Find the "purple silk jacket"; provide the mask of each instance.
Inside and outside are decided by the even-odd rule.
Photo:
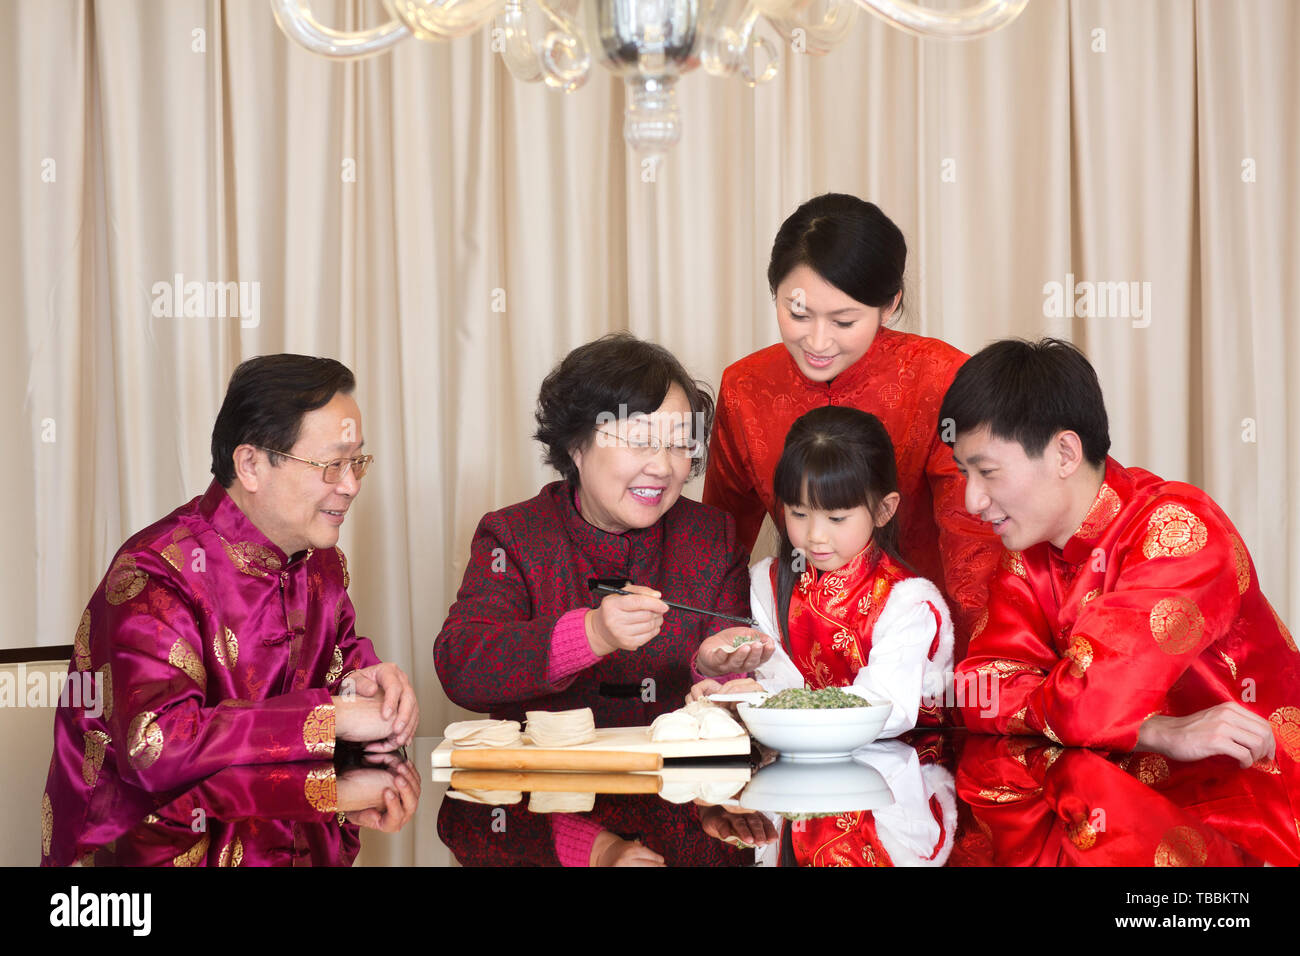
[[[102,689],[99,705],[87,708],[84,696],[69,694],[56,710],[53,755],[41,807],[42,865],[65,865],[91,857],[197,781],[232,765],[329,759],[334,753],[334,697],[347,673],[379,662],[370,641],[355,633],[346,562],[340,549],[304,552],[290,558],[263,536],[214,479],[207,492],[131,538],[120,549],[82,616],[69,669],[69,684],[95,680]]]
[[[691,663],[702,640],[733,623],[673,608],[665,615],[661,633],[635,653],[614,652],[585,670],[552,684],[549,677],[549,659],[555,625],[564,613],[597,604],[587,585],[589,577],[619,577],[659,590],[667,600],[738,616],[749,615],[748,554],[738,545],[733,518],[724,511],[681,497],[654,526],[613,535],[585,522],[575,507],[573,490],[564,482],[553,482],[532,499],[486,515],[477,528],[462,586],[434,646],[435,666],[447,696],[460,706],[498,718],[523,720],[527,709],[559,710],[592,707],[597,727],[642,725],[682,705],[691,685]]]

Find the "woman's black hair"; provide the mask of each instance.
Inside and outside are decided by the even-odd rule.
[[[211,437],[212,473],[223,486],[229,489],[235,478],[233,454],[238,445],[249,444],[276,451],[288,452],[298,440],[304,415],[329,403],[337,393],[351,394],[356,386],[352,371],[336,360],[295,354],[274,354],[247,359],[237,367],[231,377]],[[267,457],[273,466],[279,464],[280,456],[272,454]]]
[[[876,416],[856,408],[841,406],[827,406],[814,409],[797,419],[789,431],[774,476],[774,494],[779,503],[837,512],[865,505],[874,517],[886,495],[899,491],[894,447],[886,428]],[[788,615],[793,589],[800,576],[793,547],[783,522],[778,522],[780,538],[776,587],[777,615],[783,641],[789,649]],[[899,549],[897,510],[886,524],[876,527],[871,541],[894,560],[904,565]]]
[[[559,472],[572,486],[578,486],[578,471],[570,452],[587,447],[600,423],[636,414],[652,414],[661,406],[672,384],[682,387],[691,409],[691,437],[700,443],[701,453],[692,463],[690,477],[701,475],[716,403],[707,384],[691,378],[673,354],[661,346],[638,339],[628,332],[613,333],[574,349],[546,376],[539,391],[535,415],[538,427],[533,437],[545,446],[544,460]]]
[[[779,285],[792,270],[805,264],[829,283],[855,300],[871,307],[887,308],[902,291],[907,252],[905,238],[897,225],[874,204],[847,194],[828,193],[806,201],[783,222],[774,240],[768,270],[770,293],[775,296]],[[896,315],[903,307],[901,298]]]

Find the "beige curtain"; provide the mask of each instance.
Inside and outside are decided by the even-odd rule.
[[[804,198],[831,189],[873,198],[901,224],[911,247],[904,326],[970,350],[1001,336],[1067,335],[1088,350],[1106,387],[1116,457],[1205,487],[1234,519],[1254,555],[1265,590],[1286,621],[1300,622],[1300,398],[1289,382],[1300,374],[1300,336],[1291,308],[1300,298],[1299,6],[1291,2],[1035,0],[1011,28],[976,43],[921,42],[862,15],[842,48],[824,59],[784,52],[782,76],[757,90],[694,73],[680,83],[685,137],[648,183],[621,143],[622,86],[602,71],[570,97],[511,80],[483,34],[439,46],[408,40],[391,55],[351,66],[319,60],[289,44],[262,0],[20,0],[0,5],[0,219],[5,227],[0,269],[8,341],[0,356],[8,482],[0,512],[9,531],[0,646],[69,643],[82,608],[122,540],[206,488],[210,429],[232,368],[246,356],[285,350],[335,356],[357,371],[367,447],[378,457],[344,531],[359,621],[383,655],[415,674],[428,735],[454,715],[432,670],[431,646],[462,575],[474,526],[484,512],[530,496],[550,478],[529,435],[539,380],[573,346],[622,327],[667,345],[698,375],[716,383],[725,365],[778,337],[764,276],[770,240],[781,220]],[[155,282],[256,282],[258,320],[158,316]],[[1139,284],[1145,316],[1050,317],[1044,287],[1075,282]],[[369,26],[384,16],[379,2],[321,2],[316,13],[334,26]]]

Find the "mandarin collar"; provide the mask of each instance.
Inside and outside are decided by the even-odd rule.
[[[569,533],[576,544],[583,550],[591,554],[626,557],[631,547],[652,549],[662,546],[664,519],[668,512],[648,528],[634,528],[621,533],[608,532],[595,526],[582,517],[578,503],[578,487],[565,481],[556,482],[554,493],[559,499]],[[681,495],[669,511],[676,508],[681,499]]]
[[[216,532],[229,558],[241,572],[254,576],[276,576],[293,565],[302,565],[313,553],[313,548],[288,556],[259,530],[233,500],[215,477],[200,502],[199,511]]]
[[[839,590],[851,581],[856,581],[875,573],[883,552],[873,541],[842,567],[833,571],[820,571],[810,564],[800,582],[805,591],[812,591],[823,587],[829,579],[840,579],[832,582],[835,590]]]
[[[830,402],[845,394],[854,391],[868,379],[875,361],[893,339],[901,333],[882,326],[877,332],[867,352],[830,382],[815,382],[807,378],[800,369],[788,347],[784,347],[786,367],[791,377],[810,391],[825,397]]]
[[[1080,525],[1059,553],[1069,564],[1080,564],[1088,559],[1096,545],[1132,496],[1133,481],[1127,470],[1114,459],[1108,456],[1103,481],[1093,502]]]

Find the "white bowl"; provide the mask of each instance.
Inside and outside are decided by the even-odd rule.
[[[830,760],[846,758],[856,749],[874,741],[883,729],[892,711],[892,704],[885,702],[872,702],[863,707],[816,709],[770,709],[752,706],[746,703],[739,704],[738,712],[752,736],[762,744],[780,752],[782,757],[794,760]]]
[[[854,760],[822,761],[815,762],[779,760],[759,769],[741,794],[738,802],[746,809],[791,814],[820,814],[875,810],[894,804],[894,797],[883,777],[877,769]]]

